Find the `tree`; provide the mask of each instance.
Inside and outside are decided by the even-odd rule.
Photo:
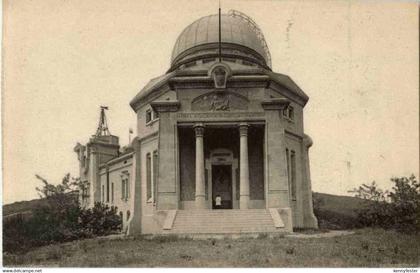
[[[366,201],[363,208],[358,211],[358,221],[363,226],[371,226],[396,229],[405,232],[413,232],[418,233],[420,230],[420,184],[414,175],[409,177],[391,178],[391,180],[394,184],[391,191],[384,191],[378,187],[374,181],[370,185],[364,184],[351,192],[355,193],[355,196],[363,199]]]

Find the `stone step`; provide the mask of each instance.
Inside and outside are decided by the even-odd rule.
[[[268,213],[242,214],[183,214],[177,213],[177,217],[200,217],[198,216],[207,217],[259,217],[257,216],[266,217],[271,215]]]
[[[262,216],[254,217],[226,217],[222,216],[218,217],[198,217],[191,216],[187,217],[176,217],[175,221],[178,220],[194,220],[212,222],[216,221],[217,222],[222,221],[229,222],[238,220],[241,221],[255,221],[272,220],[270,216],[260,217]]]
[[[230,228],[234,229],[253,228],[258,228],[262,227],[275,228],[272,224],[267,224],[269,225],[229,225],[231,226],[223,225],[218,226],[214,225],[213,226],[209,226],[201,225],[203,226],[197,225],[192,226],[182,225],[177,225],[172,228],[173,229],[196,229],[205,228],[209,229],[226,228],[226,229]]]
[[[211,213],[243,213],[262,212],[267,212],[267,209],[192,209],[188,210],[178,210],[179,213],[183,213],[184,212],[188,213],[192,212],[192,213],[196,212]]]
[[[176,234],[201,234],[246,233],[279,232],[283,230],[275,227],[270,212],[265,209],[251,209],[249,210],[192,210],[188,211],[184,210],[178,210],[171,230],[164,231],[165,233]]]
[[[187,229],[180,230],[176,229],[178,230],[173,230],[167,231],[164,233],[177,234],[213,234],[234,233],[258,233],[277,232],[282,232],[285,230],[281,229],[193,229],[195,230]]]
[[[261,217],[263,216],[249,217],[250,216],[244,217],[227,217],[223,216],[217,217],[206,217],[200,216],[196,217],[192,216],[186,217],[176,217],[175,220],[192,220],[196,219],[202,221],[207,221],[211,222],[216,221],[231,221],[238,220],[257,221],[264,220],[266,219],[271,220],[272,219],[268,214],[268,216]]]
[[[183,228],[178,227],[171,229],[174,230],[264,230],[276,230],[276,228],[274,227],[265,226],[261,226],[259,227],[181,227]]]
[[[179,223],[185,223],[189,225],[197,224],[197,225],[201,224],[212,225],[224,225],[233,224],[237,225],[244,224],[273,224],[273,221],[268,219],[266,220],[255,221],[251,220],[252,221],[246,220],[241,220],[243,221],[238,220],[226,221],[221,221],[215,222],[206,220],[202,221],[200,221],[196,219],[189,219],[184,221],[182,220],[175,221],[175,226]]]
[[[241,221],[237,220],[233,221],[221,221],[217,222],[205,221],[192,220],[184,221],[179,220],[175,222],[174,226],[177,226],[185,224],[186,225],[208,225],[212,226],[219,225],[240,225],[244,224],[255,225],[274,224],[272,220],[266,219],[268,220],[254,221],[244,221],[246,220]]]
[[[232,214],[236,215],[243,214],[251,214],[270,213],[266,210],[264,209],[258,210],[178,210],[177,214]]]
[[[254,232],[261,231],[259,232],[268,231],[274,231],[279,230],[281,229],[271,228],[266,228],[261,227],[257,228],[202,228],[190,229],[186,228],[180,229],[173,229],[170,231],[177,232],[205,232],[203,233],[212,232],[228,232],[226,231],[232,232],[236,231],[237,232],[245,231],[252,232],[250,231]]]

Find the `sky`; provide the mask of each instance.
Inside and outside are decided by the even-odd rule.
[[[128,144],[128,128],[136,128],[135,114],[128,103],[150,79],[165,73],[169,67],[172,48],[178,36],[187,25],[199,18],[217,12],[218,1],[179,0],[175,1],[100,0],[5,0],[3,6],[3,90],[2,94],[3,142],[3,204],[37,198],[35,187],[40,185],[34,174],[39,174],[53,183],[59,183],[66,172],[78,177],[78,162],[73,149],[77,142],[86,143],[97,127],[100,105],[109,105],[108,122],[112,134],[119,136],[121,145]],[[382,188],[389,189],[392,185],[389,179],[394,176],[407,176],[413,173],[418,177],[419,171],[419,98],[418,7],[416,2],[370,1],[234,1],[222,0],[222,13],[234,8],[249,15],[262,29],[271,53],[273,70],[290,76],[311,98],[304,110],[305,132],[312,137],[314,144],[310,151],[312,189],[317,192],[345,195],[354,187],[375,180]]]

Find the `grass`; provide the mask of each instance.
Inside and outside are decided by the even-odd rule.
[[[378,229],[359,229],[354,234],[331,238],[291,238],[283,235],[272,238],[262,235],[254,239],[224,239],[194,240],[186,238],[168,237],[157,236],[152,239],[148,239],[142,236],[113,239],[91,239],[41,247],[20,255],[5,254],[3,260],[4,266],[71,267],[400,267],[419,266],[420,240],[420,235],[409,235]]]

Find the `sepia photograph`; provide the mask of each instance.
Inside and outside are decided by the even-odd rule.
[[[306,0],[88,0],[2,0],[2,143],[2,271],[25,268],[71,268],[82,271],[97,268],[290,268],[381,269],[390,272],[418,272],[420,264],[419,99],[419,4],[415,1]]]

